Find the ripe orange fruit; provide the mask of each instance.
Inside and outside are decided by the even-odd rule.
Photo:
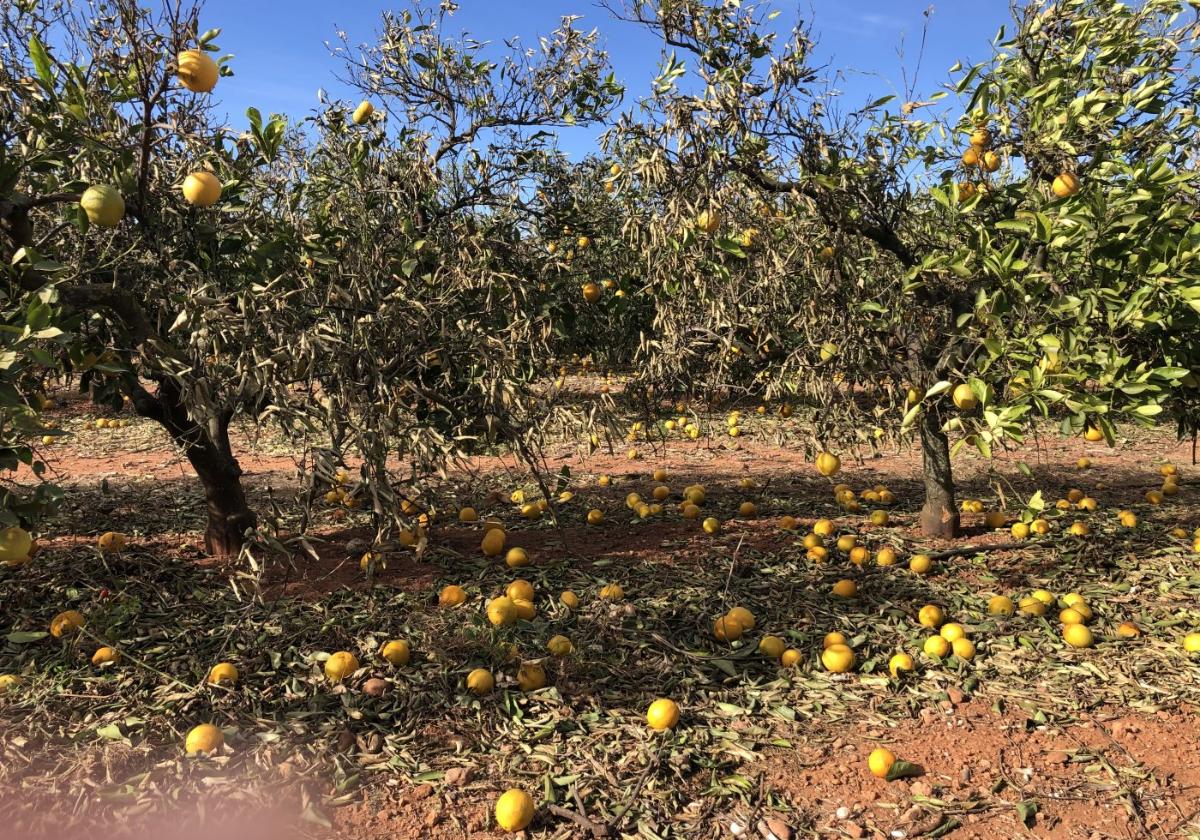
[[[344,651],[333,653],[326,661],[324,667],[324,671],[327,678],[334,683],[340,682],[359,668],[359,663],[356,656],[352,653]]]
[[[201,208],[208,208],[215,204],[220,198],[222,191],[222,185],[218,178],[210,172],[204,171],[198,171],[190,174],[185,178],[181,188],[182,193],[186,201],[193,206]]]
[[[211,754],[218,754],[224,746],[224,736],[221,730],[213,724],[206,723],[196,726],[187,733],[185,740],[185,753],[190,756],[200,753]]]
[[[448,585],[443,588],[439,594],[439,606],[448,607],[458,606],[464,603],[467,599],[467,593],[461,586],[455,585]]]
[[[815,464],[818,471],[823,476],[830,477],[837,473],[840,469],[841,463],[839,457],[827,451],[823,451],[816,457]]]
[[[646,717],[648,725],[653,729],[657,731],[672,729],[677,725],[680,715],[679,707],[674,701],[666,698],[659,698],[650,705]]]
[[[541,665],[536,663],[524,663],[519,667],[517,678],[518,686],[522,692],[528,692],[537,690],[543,688],[546,684],[546,677],[545,672]]]
[[[409,642],[403,640],[391,640],[381,645],[380,654],[390,665],[399,666],[409,664],[411,653]]]
[[[466,685],[469,691],[478,696],[480,696],[490,693],[494,687],[494,678],[490,672],[482,668],[478,668],[473,670],[469,673],[466,681]]]
[[[832,589],[832,593],[836,596],[846,598],[856,597],[857,593],[857,586],[854,580],[847,579],[843,579],[836,582]]]
[[[204,93],[211,92],[217,83],[219,76],[219,69],[215,61],[202,50],[185,50],[177,55],[178,77],[182,85],[191,92]]]
[[[207,682],[211,684],[231,683],[236,683],[239,678],[239,673],[237,668],[232,663],[226,662],[222,662],[212,666],[207,676]]]
[[[1065,198],[1076,194],[1080,188],[1080,182],[1078,177],[1074,173],[1065,172],[1056,176],[1052,184],[1052,190],[1055,196],[1061,198]]]
[[[888,668],[893,678],[899,678],[900,672],[909,672],[914,670],[915,666],[913,658],[908,653],[902,652],[894,655],[889,659]]]
[[[124,534],[110,531],[102,534],[98,539],[97,544],[101,552],[108,553],[118,553],[126,549],[127,543],[127,539]]]
[[[514,833],[524,830],[532,821],[535,811],[535,806],[531,797],[525,791],[518,789],[510,789],[500,796],[495,805],[495,815],[497,824],[503,831]]]
[[[930,604],[922,607],[919,611],[918,616],[918,620],[921,626],[935,629],[941,626],[944,621],[944,612],[940,607]]]
[[[119,662],[120,654],[116,649],[109,646],[104,646],[99,648],[95,651],[91,660],[92,664],[98,666],[103,664]]]
[[[491,600],[487,606],[487,616],[490,623],[495,626],[502,627],[514,624],[518,617],[517,607],[508,596],[501,596]]]
[[[72,634],[86,623],[84,616],[78,610],[67,610],[57,614],[51,621],[49,629],[52,636],[56,638],[61,638]]]
[[[481,549],[485,556],[492,557],[496,557],[503,551],[506,539],[506,534],[502,527],[487,529],[481,541]]]
[[[726,615],[736,620],[742,625],[745,630],[751,630],[755,628],[756,624],[756,620],[752,612],[745,607],[735,606],[728,611]]]
[[[599,597],[603,600],[614,601],[622,600],[625,596],[624,588],[620,585],[613,582],[602,587],[599,593]]]
[[[822,663],[826,669],[833,673],[845,673],[851,670],[855,663],[855,656],[852,650],[845,644],[833,644],[825,649],[822,653],[821,658]]]
[[[779,659],[785,651],[786,647],[785,643],[781,638],[771,635],[766,635],[760,641],[758,647],[759,652],[772,659]]]
[[[965,383],[961,383],[954,388],[952,395],[952,401],[957,408],[962,411],[972,411],[978,406],[979,402],[978,398],[969,384]]]
[[[374,105],[369,101],[364,99],[356,108],[352,115],[352,120],[355,125],[362,125],[374,114]]]
[[[713,633],[714,637],[721,641],[735,641],[741,638],[746,629],[742,623],[735,617],[726,615],[714,620]]]
[[[878,778],[886,778],[892,767],[896,761],[896,757],[893,752],[888,749],[880,747],[871,752],[868,758],[868,766],[872,775]]]
[[[1063,636],[1068,645],[1077,648],[1090,648],[1094,643],[1094,637],[1091,630],[1085,624],[1068,624],[1063,627]]]

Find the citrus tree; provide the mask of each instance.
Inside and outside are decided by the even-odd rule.
[[[1196,140],[1191,98],[1195,33],[1177,1],[1149,2],[1134,8],[1076,0],[1032,5],[1016,10],[1011,34],[1002,28],[991,60],[963,72],[925,101],[884,99],[841,108],[812,61],[813,41],[803,26],[781,36],[764,5],[633,1],[609,7],[617,17],[655,31],[665,44],[663,66],[647,98],[610,130],[605,143],[642,203],[630,207],[627,239],[647,254],[647,287],[658,301],[654,352],[647,352],[646,376],[671,388],[740,388],[806,405],[816,450],[915,431],[921,443],[926,494],[920,522],[925,534],[949,536],[957,532],[950,436],[989,455],[995,446],[1019,441],[1034,417],[1055,414],[1068,430],[1094,429],[1110,436],[1117,415],[1149,422],[1171,401],[1193,365],[1193,174],[1181,165]],[[837,468],[834,459],[821,459],[826,474]]]
[[[20,289],[50,288],[82,327],[70,359],[96,400],[129,402],[138,413],[161,423],[190,460],[205,489],[209,521],[205,541],[211,553],[235,553],[256,520],[245,499],[229,429],[237,417],[278,421],[286,430],[326,432],[331,444],[320,468],[357,453],[365,460],[364,481],[352,498],[368,496],[380,522],[401,516],[397,496],[477,441],[505,440],[531,461],[548,412],[537,396],[541,354],[554,330],[553,314],[532,305],[544,257],[532,234],[538,220],[537,172],[562,166],[548,130],[601,119],[620,97],[594,33],[581,32],[568,17],[531,52],[512,45],[500,51],[446,30],[454,9],[422,7],[385,15],[376,45],[343,52],[351,81],[373,97],[352,112],[335,103],[316,117],[317,137],[308,145],[287,134],[286,119],[250,112],[251,129],[238,137],[210,119],[207,95],[232,72],[216,55],[217,29],[199,33],[197,8],[174,5],[153,12],[130,0],[109,0],[92,9],[19,7],[7,18],[4,97],[19,126],[5,146],[7,247],[26,264],[9,278]],[[395,493],[388,463],[399,451],[409,487]]]
[[[340,49],[349,79],[367,98],[353,109],[334,102],[316,118],[317,137],[307,153],[291,221],[302,240],[301,284],[310,288],[307,306],[314,314],[311,347],[297,345],[296,355],[310,369],[323,425],[331,431],[337,457],[360,453],[364,463],[357,493],[372,510],[382,539],[394,523],[410,536],[413,516],[428,509],[423,484],[458,456],[503,443],[534,465],[546,426],[567,419],[546,388],[547,362],[565,327],[550,286],[558,283],[539,231],[554,212],[542,188],[571,168],[555,147],[552,131],[604,119],[622,95],[594,33],[580,31],[571,17],[529,50],[514,41],[499,49],[453,31],[453,9],[448,3],[435,10],[418,4],[408,11],[384,14],[375,45]]]
[[[171,3],[154,12],[129,0],[89,4],[10,4],[3,18],[5,50],[0,60],[0,107],[7,113],[0,162],[0,204],[5,220],[4,261],[10,299],[30,291],[57,301],[76,328],[65,362],[78,372],[95,400],[119,405],[126,398],[137,413],[160,423],[187,457],[204,485],[208,516],[206,545],[213,554],[235,553],[255,521],[240,483],[241,471],[229,440],[234,418],[289,404],[289,344],[307,316],[290,308],[277,279],[296,258],[271,209],[284,204],[293,185],[283,153],[285,122],[276,118],[238,138],[211,120],[206,96],[229,71],[215,60],[217,30],[199,33],[197,7]]]

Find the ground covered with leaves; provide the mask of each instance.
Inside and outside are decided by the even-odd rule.
[[[29,565],[0,571],[0,671],[23,678],[0,698],[0,823],[26,837],[97,826],[141,836],[148,826],[179,826],[178,812],[316,837],[477,837],[497,832],[491,809],[502,790],[523,787],[539,805],[528,834],[539,837],[1200,837],[1200,773],[1186,757],[1199,732],[1200,664],[1181,643],[1200,623],[1194,530],[1200,524],[1186,448],[1165,435],[1139,435],[1114,447],[1052,438],[989,462],[959,458],[963,497],[1008,507],[1010,522],[1036,490],[1047,500],[1051,532],[1014,547],[1012,537],[968,513],[963,539],[937,544],[921,540],[913,523],[921,502],[914,452],[893,452],[845,466],[838,478],[858,492],[883,483],[896,495],[885,526],[845,511],[774,420],[747,421],[743,438],[722,436],[722,417],[712,418],[713,437],[639,442],[637,459],[601,452],[583,459],[571,443],[550,454],[575,497],[557,507],[558,523],[521,518],[509,496],[518,488],[533,498],[535,482],[504,458],[482,459],[445,483],[429,545],[421,555],[391,551],[369,581],[358,566],[371,533],[361,512],[325,508],[315,521],[314,556],[274,557],[262,568],[211,563],[199,554],[197,489],[152,426],[86,431],[77,416],[63,421],[78,434],[56,449],[69,497]],[[1021,598],[1038,589],[1080,594],[1093,609],[1094,648],[1074,649],[1063,640],[1056,603],[1044,616],[988,614],[990,596]],[[243,439],[253,496],[260,505],[277,500],[295,480],[287,451]],[[937,604],[977,645],[974,660],[926,657],[918,610]],[[482,524],[457,523],[451,513],[463,504],[500,519],[533,563],[517,570],[479,551]],[[535,587],[536,617],[498,630],[486,621],[485,604],[519,576]],[[862,566],[834,547],[824,561],[812,560],[801,540],[821,517],[871,549]],[[217,757],[185,758],[184,735],[209,720],[223,729],[227,748]],[[668,472],[664,513],[641,519],[624,504],[628,492],[650,496],[654,468]],[[866,756],[879,745],[916,766],[914,775],[889,782],[869,775]],[[715,536],[678,514],[683,488],[698,482],[707,490],[702,512],[723,524]],[[757,625],[736,642],[716,641],[712,622],[735,605],[751,610]],[[857,659],[851,672],[831,675],[821,664],[823,638],[842,632]],[[671,697],[683,710],[679,726],[662,734],[647,729],[644,712],[656,697]],[[321,668],[330,652],[354,651],[362,668],[343,683],[331,686]],[[1178,464],[1180,492],[1155,505],[1145,501],[1166,459]],[[80,634],[59,640],[45,633],[52,616],[76,608],[88,619]],[[778,635],[802,657],[789,669],[757,651],[763,634]],[[515,674],[528,661],[544,665],[547,687],[523,693]],[[496,676],[495,691],[478,698],[464,687],[467,673],[482,666]],[[411,662],[394,668],[377,654],[389,638],[411,643]],[[208,670],[219,661],[236,663],[241,679],[233,687],[206,684]],[[111,528],[130,535],[127,551],[101,554],[94,536]],[[1097,511],[1053,508],[1074,487],[1099,501]],[[438,592],[449,583],[465,587],[466,604],[438,607]],[[889,675],[888,660],[901,650],[913,655],[915,671]],[[120,661],[96,667],[90,657],[103,644],[119,649]],[[565,657],[549,656],[546,642],[561,633],[575,648]],[[906,560],[921,551],[934,558],[929,574],[914,574]],[[901,561],[881,568],[872,558],[890,545]],[[857,583],[854,598],[831,592],[843,578]],[[610,582],[625,589],[617,601],[598,597]],[[1123,639],[1115,629],[1134,622],[1141,635]],[[1067,533],[1075,520],[1091,526],[1087,537]],[[576,610],[559,601],[566,589],[579,594]],[[583,521],[592,507],[606,514],[599,526]],[[1117,521],[1120,509],[1137,514],[1134,528]],[[800,520],[794,531],[778,525],[785,513]]]

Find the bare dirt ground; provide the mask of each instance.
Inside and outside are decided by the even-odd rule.
[[[1035,488],[1051,503],[1077,486],[1099,500],[1097,512],[1052,510],[1053,533],[1018,549],[986,550],[1012,539],[967,513],[965,538],[954,543],[923,541],[913,526],[921,495],[914,452],[889,452],[846,465],[838,478],[858,491],[883,483],[898,497],[885,527],[842,511],[785,424],[752,419],[746,437],[637,443],[639,459],[560,446],[547,454],[551,472],[567,467],[574,499],[556,508],[558,523],[520,519],[508,494],[537,486],[510,458],[476,458],[426,502],[440,512],[425,554],[395,553],[368,583],[357,562],[374,533],[364,513],[323,507],[311,533],[316,556],[260,556],[260,567],[208,562],[198,549],[202,513],[192,472],[154,427],[139,421],[121,430],[83,430],[87,414],[72,408],[63,421],[75,433],[51,452],[68,497],[30,565],[0,573],[0,673],[22,674],[23,688],[0,697],[0,823],[15,837],[212,833],[362,838],[498,836],[491,808],[501,790],[521,785],[540,805],[529,835],[658,837],[1085,838],[1200,837],[1200,774],[1189,759],[1199,735],[1200,665],[1181,648],[1182,635],[1200,627],[1200,581],[1189,534],[1200,525],[1189,443],[1142,432],[1114,447],[1049,437],[989,462],[963,453],[955,462],[963,496],[1016,513]],[[836,550],[824,564],[807,560],[800,539],[820,516],[872,548],[895,547],[901,555],[971,545],[980,549],[939,559],[927,577],[898,566],[854,565]],[[1063,644],[1054,606],[1045,618],[988,616],[988,595],[1020,597],[1037,588],[1083,594],[1095,612],[1096,647],[1078,651]],[[255,505],[286,507],[296,486],[296,460],[276,441],[237,441]],[[933,602],[966,627],[979,652],[972,662],[924,658],[916,611]],[[455,523],[452,511],[465,503],[502,520],[534,564],[516,571],[479,554],[480,526]],[[497,632],[481,618],[483,603],[519,575],[537,587],[537,618]],[[223,726],[229,749],[217,758],[186,759],[180,746],[186,729],[209,719]],[[639,520],[623,504],[627,492],[650,493],[654,468],[666,469],[672,494],[661,517]],[[886,782],[867,773],[866,756],[880,744],[923,769],[917,777]],[[852,674],[832,675],[820,667],[821,638],[833,630],[845,633],[858,658]],[[713,537],[676,513],[681,489],[698,481],[708,490],[704,512],[723,521]],[[733,645],[712,639],[711,620],[736,604],[755,612],[757,628]],[[644,727],[644,709],[657,695],[674,697],[684,711],[678,729],[658,735]],[[53,614],[70,606],[88,615],[87,634],[67,642],[38,637]],[[320,673],[325,653],[355,650],[363,667],[346,685],[330,687]],[[796,669],[783,669],[754,650],[763,633],[778,634],[804,657]],[[1144,501],[1164,460],[1179,464],[1181,493],[1156,506]],[[373,654],[382,639],[410,639],[413,662],[393,669]],[[206,669],[221,659],[237,662],[243,678],[234,689],[205,687]],[[515,686],[516,666],[543,660],[549,685],[529,694]],[[497,691],[477,699],[463,690],[465,673],[476,666],[497,674]],[[130,550],[114,557],[94,551],[95,535],[111,528],[130,534]],[[448,582],[465,586],[471,599],[455,611],[437,607],[437,592]],[[97,670],[87,661],[102,641],[122,649],[123,661]],[[576,652],[563,660],[545,657],[545,642],[556,632],[570,636]],[[887,658],[903,649],[918,661],[913,674],[890,678]],[[622,583],[627,598],[615,604],[596,597],[605,582]],[[1113,632],[1120,621],[1135,621],[1143,636],[1123,641]],[[855,599],[830,595],[834,580],[856,580]],[[574,612],[557,601],[566,588],[584,601]],[[1063,533],[1077,519],[1092,525],[1085,539]],[[1137,512],[1136,529],[1117,525],[1119,508]],[[797,533],[777,527],[783,513],[805,524]],[[385,681],[381,698],[363,692],[371,676]],[[605,512],[603,525],[583,523],[591,507]],[[746,499],[759,505],[753,519],[736,513]]]

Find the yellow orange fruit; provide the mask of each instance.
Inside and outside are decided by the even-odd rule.
[[[499,556],[504,549],[506,538],[506,534],[502,527],[487,529],[481,541],[481,549],[484,555],[490,557],[494,557]]]
[[[779,659],[783,654],[786,648],[784,640],[779,637],[771,635],[766,635],[760,641],[758,645],[759,652],[768,657],[774,659]]]
[[[92,664],[97,666],[105,664],[118,662],[120,658],[120,654],[115,648],[108,646],[104,646],[99,648],[95,651],[91,660]]]
[[[54,638],[60,638],[71,635],[86,624],[84,616],[78,611],[73,609],[60,612],[54,616],[49,627],[49,631]]]
[[[177,73],[181,84],[190,91],[198,93],[206,93],[211,92],[217,83],[219,76],[219,68],[215,61],[202,50],[193,49],[180,52],[177,57]]]
[[[213,173],[205,171],[199,171],[189,174],[185,179],[181,188],[182,193],[186,201],[193,206],[201,208],[211,207],[219,200],[222,192],[222,185],[220,181]]]
[[[375,109],[372,103],[368,100],[364,100],[356,107],[352,115],[353,124],[360,125],[366,122],[373,114]]]
[[[845,644],[834,644],[824,649],[821,656],[822,665],[831,673],[845,673],[851,670],[855,663],[855,656],[852,650]]]
[[[748,631],[754,629],[756,625],[756,619],[752,612],[744,607],[736,606],[727,611],[727,616],[733,618],[743,625],[744,629]]]
[[[894,655],[889,659],[888,667],[889,671],[893,678],[899,678],[900,672],[911,672],[916,668],[912,656],[907,653],[902,652]]]
[[[468,675],[466,681],[466,685],[469,691],[478,696],[480,696],[490,693],[494,687],[494,676],[487,670],[482,668],[478,668],[471,671]]]
[[[837,455],[827,451],[823,451],[816,456],[815,464],[818,472],[823,476],[830,477],[836,474],[840,469],[841,464],[840,459]]]
[[[224,745],[224,734],[216,725],[206,723],[196,726],[188,732],[185,738],[185,753],[190,756],[202,753],[211,755],[220,753]]]
[[[1008,596],[997,595],[989,599],[988,604],[988,611],[990,615],[1005,616],[1010,616],[1014,614],[1015,610],[1014,602]]]
[[[461,586],[452,584],[444,587],[439,594],[439,605],[445,607],[454,607],[463,604],[467,599],[467,593]]]
[[[735,641],[741,638],[744,633],[746,628],[737,618],[726,615],[715,620],[713,627],[713,634],[715,638],[721,641]]]
[[[948,656],[952,650],[951,643],[938,634],[927,638],[923,645],[923,650],[926,655],[938,658],[944,658]]]
[[[868,767],[871,774],[878,778],[886,778],[896,761],[896,757],[892,751],[886,748],[877,748],[871,752],[868,758]]]
[[[945,619],[943,610],[939,607],[935,605],[925,605],[919,610],[918,617],[918,621],[921,626],[935,629],[939,627],[943,624]]]
[[[491,600],[488,604],[486,610],[488,619],[491,624],[498,627],[508,626],[514,623],[518,617],[517,607],[509,597],[501,596]]]
[[[359,663],[355,654],[345,651],[333,653],[326,661],[324,667],[324,673],[329,680],[335,683],[340,682],[359,668]]]
[[[832,631],[823,636],[823,649],[827,649],[832,646],[837,645],[847,645],[847,638],[843,633],[836,631]]]
[[[1080,188],[1080,180],[1074,173],[1064,172],[1056,176],[1052,184],[1052,190],[1055,196],[1061,198],[1065,198],[1076,194]]]
[[[978,398],[969,384],[965,383],[961,383],[955,387],[952,393],[952,401],[957,408],[962,411],[972,411],[978,406],[979,402]]]
[[[599,597],[603,600],[612,601],[617,601],[622,600],[625,596],[625,591],[621,585],[614,583],[610,583],[602,587],[599,593]]]
[[[678,706],[672,699],[660,698],[654,701],[648,709],[646,716],[647,723],[651,729],[658,731],[673,729],[678,723],[680,716],[680,711]]]
[[[211,667],[206,679],[209,684],[236,683],[239,678],[239,672],[234,664],[227,662],[220,662]]]
[[[546,686],[546,677],[544,669],[539,663],[522,663],[518,671],[517,680],[519,689],[523,692],[536,691]]]
[[[382,645],[380,651],[380,656],[390,664],[396,666],[403,666],[409,663],[411,655],[411,649],[409,643],[404,640],[389,640]]]
[[[535,812],[535,808],[532,798],[523,790],[514,788],[507,791],[498,798],[494,811],[497,824],[503,831],[511,833],[523,831],[532,821]]]
[[[1076,648],[1090,648],[1094,643],[1094,637],[1091,630],[1085,624],[1069,624],[1063,626],[1063,637],[1067,644]]]
[[[127,539],[125,535],[117,532],[110,531],[101,534],[97,541],[98,548],[103,552],[108,553],[119,553],[125,549],[127,545]]]

